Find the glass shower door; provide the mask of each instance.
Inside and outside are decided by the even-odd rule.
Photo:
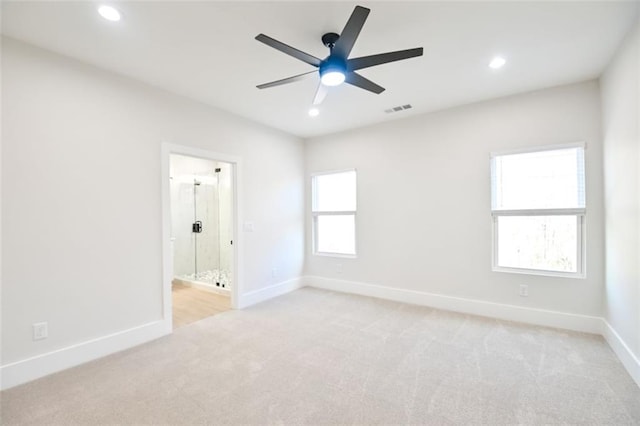
[[[179,278],[190,279],[195,279],[195,260],[196,254],[195,239],[191,225],[193,221],[195,209],[194,184],[193,179],[185,179],[175,175],[171,180],[170,185],[172,205],[172,225],[174,268],[174,275]]]
[[[220,262],[219,245],[219,225],[218,180],[217,174],[213,176],[205,176],[198,180],[195,186],[194,210],[195,222],[201,223],[201,232],[195,234],[194,242],[195,256],[195,266],[196,280],[202,282],[213,285],[219,285],[219,266]]]
[[[173,173],[171,183],[172,230],[174,249],[174,274],[177,279],[191,281],[195,284],[229,290],[232,282],[231,272],[232,268],[232,215],[233,211],[232,184],[232,165],[228,163],[216,162],[208,160],[175,156],[172,160]]]

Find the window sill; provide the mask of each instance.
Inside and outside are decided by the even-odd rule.
[[[318,252],[314,252],[313,255],[318,256],[326,257],[345,258],[349,258],[353,259],[357,258],[357,254],[344,254],[338,253]]]
[[[497,266],[493,266],[491,271],[495,272],[512,273],[516,274],[531,275],[551,277],[569,278],[578,279],[586,279],[586,274],[584,273],[561,272],[541,270],[518,268],[503,267]]]

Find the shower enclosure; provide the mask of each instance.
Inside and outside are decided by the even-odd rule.
[[[227,294],[232,286],[231,265],[232,243],[232,185],[231,164],[178,155],[171,155],[171,202],[174,278],[185,284]]]

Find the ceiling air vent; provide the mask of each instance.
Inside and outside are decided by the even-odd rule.
[[[402,111],[413,108],[411,107],[413,106],[409,104],[405,104],[405,105],[393,107],[394,108],[385,109],[384,112],[390,114],[388,113],[393,113]]]

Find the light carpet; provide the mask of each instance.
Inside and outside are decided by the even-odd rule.
[[[599,336],[483,318],[364,297],[306,288],[241,311],[230,311],[178,329],[170,336],[0,393],[3,424],[181,424],[186,425],[209,424],[431,424],[436,425],[499,424],[640,424],[640,391],[603,339]]]

